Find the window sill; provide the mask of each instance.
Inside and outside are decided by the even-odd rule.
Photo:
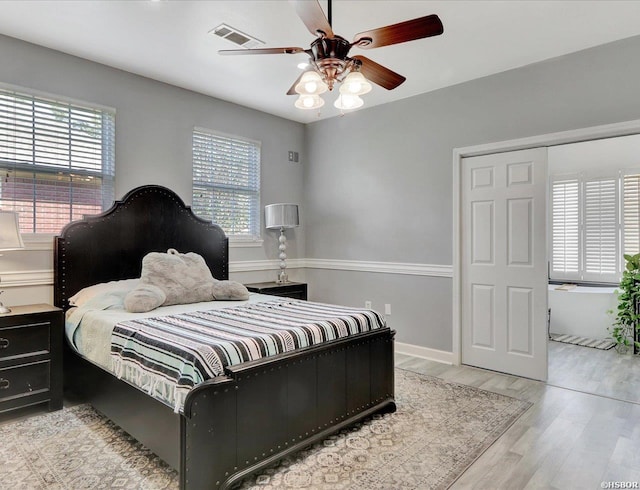
[[[263,247],[263,240],[261,239],[246,238],[236,237],[229,237],[229,248],[242,248],[259,247]]]
[[[52,251],[54,248],[54,242],[55,234],[36,234],[32,233],[30,234],[21,234],[22,238],[25,245],[25,250],[41,250]]]
[[[586,281],[574,279],[565,279],[567,280],[560,279],[556,279],[550,278],[548,282],[551,285],[574,284],[577,286],[590,287],[609,287],[616,288],[620,286],[620,282],[613,281],[609,282],[605,281]]]

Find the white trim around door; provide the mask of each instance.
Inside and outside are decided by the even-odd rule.
[[[530,137],[459,148],[454,148],[453,155],[453,273],[452,360],[453,364],[461,364],[461,252],[461,228],[462,224],[461,205],[461,173],[462,159],[466,157],[484,155],[509,151],[552,146],[569,143],[636,134],[640,134],[640,119],[624,122],[546,134]]]

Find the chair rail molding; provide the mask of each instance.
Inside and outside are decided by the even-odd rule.
[[[340,270],[375,273],[411,275],[449,278],[453,277],[453,267],[449,265],[443,265],[408,263],[357,261],[326,259],[288,259],[287,264],[287,269],[301,269],[306,268],[313,269]],[[46,285],[53,285],[54,270],[24,270],[0,273],[0,288]],[[246,272],[272,270],[279,270],[279,260],[245,260],[229,262],[229,272]]]
[[[447,265],[426,264],[414,263],[381,262],[371,261],[361,261],[326,259],[312,259],[308,258],[304,260],[307,268],[316,269],[329,269],[379,273],[413,275],[438,277],[453,278],[453,265]]]
[[[270,270],[279,270],[279,260],[244,260],[240,261],[229,261],[229,272],[246,272]],[[287,269],[296,269],[305,267],[305,259],[287,259]]]
[[[287,259],[287,269],[300,269],[298,268],[356,271],[360,272],[428,276],[449,278],[453,277],[453,265],[445,265],[410,263],[383,262],[330,259],[320,259],[305,258],[301,259]],[[248,261],[230,261],[229,266],[229,272],[246,272],[266,270],[279,270],[279,260],[250,260]]]

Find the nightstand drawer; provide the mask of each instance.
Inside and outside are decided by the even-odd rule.
[[[265,294],[268,294],[283,297],[289,297],[287,298],[306,300],[306,291],[302,290],[288,290],[284,289],[279,291],[275,290]]]
[[[3,402],[13,398],[24,396],[48,390],[50,381],[50,365],[49,361],[43,361],[39,362],[26,364],[8,368],[0,369],[0,409]]]
[[[50,322],[33,323],[21,324],[9,327],[0,328],[0,361],[8,360],[35,354],[45,354],[49,352],[50,348]]]
[[[305,283],[291,282],[282,284],[274,282],[265,282],[261,283],[244,284],[250,292],[256,292],[262,294],[270,295],[293,298],[294,299],[307,300],[307,284]]]

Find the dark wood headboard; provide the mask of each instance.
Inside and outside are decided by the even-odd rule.
[[[55,240],[54,263],[54,304],[64,309],[68,308],[68,298],[84,287],[103,282],[140,277],[142,259],[148,252],[163,252],[172,247],[183,253],[194,252],[203,256],[214,277],[220,280],[228,279],[228,238],[219,226],[195,216],[190,208],[170,189],[155,185],[148,185],[133,189],[120,201],[116,201],[110,209],[99,215],[85,217],[66,226]]]

